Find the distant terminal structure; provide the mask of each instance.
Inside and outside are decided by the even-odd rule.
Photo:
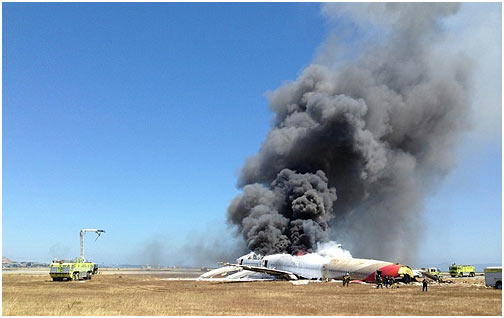
[[[50,266],[50,271],[49,273],[53,281],[91,279],[92,275],[97,274],[98,272],[98,264],[91,262],[87,261],[84,257],[84,234],[87,232],[93,232],[97,234],[97,239],[101,234],[106,232],[104,230],[92,229],[81,229],[80,232],[80,257],[79,257],[72,261],[57,260],[53,260]]]
[[[50,265],[48,263],[44,263],[32,261],[19,261],[21,262],[16,261],[12,261],[8,259],[6,262],[4,257],[2,260],[2,269],[9,269],[30,268],[35,268],[46,267]]]

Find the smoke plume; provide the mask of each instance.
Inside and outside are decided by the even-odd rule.
[[[323,7],[324,14],[330,18],[352,19],[353,23],[380,23],[386,40],[371,44],[362,51],[359,57],[349,62],[334,61],[309,65],[295,81],[285,84],[272,93],[269,99],[271,109],[275,114],[274,123],[258,153],[246,161],[238,181],[243,192],[233,199],[228,209],[228,223],[235,225],[251,250],[264,255],[282,252],[293,253],[299,249],[313,251],[318,243],[336,239],[352,250],[353,255],[376,258],[393,257],[398,260],[407,260],[416,246],[418,235],[421,231],[420,216],[423,199],[455,164],[454,147],[461,132],[467,129],[470,104],[470,63],[462,56],[445,56],[432,48],[442,37],[441,18],[458,12],[458,4],[406,4],[392,3],[342,7],[337,4]],[[326,45],[323,50],[338,50],[334,45]],[[338,56],[330,53],[324,56]]]

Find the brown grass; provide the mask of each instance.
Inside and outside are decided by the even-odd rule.
[[[429,293],[422,293],[420,286],[402,286],[398,289],[388,289],[378,290],[369,285],[352,285],[346,289],[337,283],[313,283],[295,286],[288,282],[219,283],[215,282],[173,281],[163,280],[156,276],[140,275],[96,275],[91,281],[71,282],[52,282],[48,276],[34,275],[3,275],[2,315],[63,315],[67,316],[80,315],[502,315],[501,291],[479,287],[458,285],[452,286],[430,286]]]

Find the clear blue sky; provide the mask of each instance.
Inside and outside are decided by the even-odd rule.
[[[171,263],[186,246],[211,245],[212,239],[222,232],[226,241],[233,238],[225,223],[225,210],[236,193],[237,174],[246,157],[255,153],[266,135],[272,117],[263,94],[294,78],[314,59],[317,50],[330,33],[331,27],[320,12],[319,4],[29,4],[3,3],[3,169],[2,244],[3,256],[16,260],[50,261],[52,257],[74,257],[78,255],[78,230],[84,227],[103,228],[108,232],[95,243],[92,235],[87,236],[87,256],[105,263],[139,263],[148,248],[163,249],[163,262]],[[459,148],[459,165],[426,203],[425,248],[418,254],[423,262],[499,262],[501,257],[501,143],[499,110],[499,133],[486,134],[482,137],[466,134]],[[351,27],[348,36],[350,50],[359,45],[359,33],[351,34]]]

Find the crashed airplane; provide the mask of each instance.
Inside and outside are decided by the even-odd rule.
[[[375,282],[376,273],[383,277],[388,276],[394,277],[396,281],[400,281],[408,283],[412,280],[414,276],[411,268],[402,264],[369,259],[347,258],[336,258],[324,257],[318,254],[314,253],[296,256],[285,254],[276,254],[263,257],[252,252],[237,259],[237,264],[226,263],[223,267],[210,271],[200,276],[199,280],[217,280],[234,281],[267,280],[281,279],[286,280],[297,280],[301,279],[320,280],[342,279],[347,272],[351,276],[352,280],[359,280],[365,282]]]

